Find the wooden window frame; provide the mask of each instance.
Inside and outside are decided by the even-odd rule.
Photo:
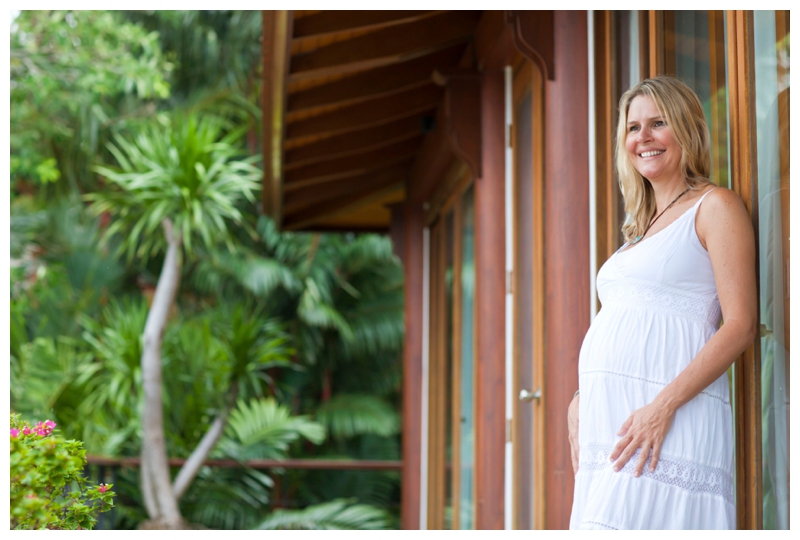
[[[755,106],[755,81],[753,39],[753,17],[751,11],[737,10],[726,12],[728,39],[728,74],[732,164],[730,173],[731,187],[743,200],[752,220],[757,245],[759,228],[757,194],[758,183]],[[736,440],[736,477],[737,529],[763,529],[762,501],[761,408],[760,337],[756,339],[735,362],[734,369]],[[756,276],[759,283],[759,265],[756,261]]]
[[[444,482],[446,468],[451,468],[450,501],[452,509],[451,528],[460,529],[460,476],[461,454],[460,442],[461,428],[459,420],[461,409],[462,297],[463,223],[463,198],[473,181],[469,168],[463,161],[456,159],[443,177],[432,197],[425,218],[426,225],[431,228],[431,323],[432,329],[430,343],[429,425],[428,492],[428,529],[444,529],[445,523],[444,515],[447,487]],[[449,378],[446,372],[447,338],[447,298],[445,286],[447,238],[447,220],[449,212],[453,212],[453,299],[450,343],[452,354]],[[450,406],[451,460],[448,464],[445,459],[447,433],[446,410],[447,406],[444,386],[449,379],[451,402]],[[473,385],[478,384],[474,377],[477,370],[473,370]],[[476,334],[473,330],[472,335],[474,341]]]
[[[533,254],[533,269],[532,298],[522,300],[516,295],[520,264],[516,246],[514,252],[514,271],[512,288],[514,292],[513,324],[514,362],[512,389],[520,388],[518,377],[519,352],[517,348],[519,328],[516,322],[519,318],[519,302],[532,302],[533,376],[544,392],[544,323],[545,319],[544,246],[544,123],[545,79],[537,65],[518,54],[514,66],[512,97],[514,111],[527,91],[531,90],[531,125],[532,145],[531,149],[518,149],[516,142],[516,125],[512,126],[511,143],[513,152],[532,151],[532,200],[528,204],[533,216],[532,246]],[[541,530],[545,529],[546,509],[545,461],[545,419],[543,397],[532,403],[534,420],[533,473],[535,480],[533,494],[533,517],[534,529]],[[512,497],[512,522],[515,529],[519,523],[518,506],[519,482],[515,482]],[[512,418],[511,441],[517,441],[519,437],[519,419],[515,414]],[[516,444],[512,444],[512,466],[517,470],[517,464],[522,457]],[[519,238],[519,220],[514,217],[514,238]],[[518,200],[515,181],[514,201]],[[512,164],[516,164],[516,159],[512,159]],[[513,174],[516,179],[516,169]]]
[[[430,250],[431,254],[430,287],[431,309],[430,323],[432,327],[430,343],[429,366],[430,373],[429,388],[429,411],[428,494],[427,529],[443,529],[444,522],[445,487],[444,482],[446,438],[445,422],[446,393],[442,391],[446,381],[445,370],[446,344],[443,338],[445,334],[445,318],[442,311],[446,301],[444,284],[445,266],[446,266],[444,246],[445,226],[443,219],[431,228],[431,237]]]

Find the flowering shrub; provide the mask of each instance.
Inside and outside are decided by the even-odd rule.
[[[66,440],[52,432],[57,425],[48,419],[33,426],[20,421],[18,415],[12,414],[10,424],[10,529],[92,529],[96,523],[96,514],[109,510],[113,505],[111,485],[88,486],[82,474],[86,462],[84,450],[80,441]]]

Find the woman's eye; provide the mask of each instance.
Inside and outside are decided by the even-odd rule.
[[[630,126],[629,129],[630,133],[631,132],[638,130],[638,126]]]
[[[664,121],[656,121],[654,124],[654,126],[661,126],[666,125]]]

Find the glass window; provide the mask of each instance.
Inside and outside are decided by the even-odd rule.
[[[754,11],[755,93],[757,138],[760,284],[762,435],[762,467],[763,529],[788,529],[789,523],[789,306],[789,45],[788,12]]]
[[[474,236],[475,232],[474,205],[474,190],[471,185],[463,196],[462,211],[461,304],[460,412],[460,424],[459,443],[460,447],[459,510],[459,529],[474,529],[474,433],[475,429],[474,412],[474,337],[473,328],[475,276],[474,267]]]
[[[471,186],[446,206],[442,216],[432,225],[430,254],[431,266],[430,296],[431,300],[429,416],[428,499],[427,528],[432,529],[461,529],[474,528],[474,356],[473,348],[474,298],[474,192]]]
[[[664,22],[665,72],[680,79],[691,87],[700,97],[709,127],[711,138],[712,164],[711,180],[721,186],[729,186],[729,174],[727,80],[725,25],[724,11],[664,11]]]

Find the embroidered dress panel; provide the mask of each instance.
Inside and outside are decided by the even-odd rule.
[[[721,312],[709,256],[696,235],[695,218],[706,193],[686,212],[662,230],[630,247],[627,243],[602,266],[597,276],[597,289],[602,306],[585,337],[579,357],[580,412],[579,436],[580,454],[570,529],[735,529],[732,413],[727,378],[724,374],[677,411],[670,430],[663,443],[656,471],[651,473],[648,465],[640,478],[632,476],[639,452],[618,472],[613,471],[609,456],[618,439],[617,431],[632,412],[652,402],[658,393],[684,370],[719,327]]]

